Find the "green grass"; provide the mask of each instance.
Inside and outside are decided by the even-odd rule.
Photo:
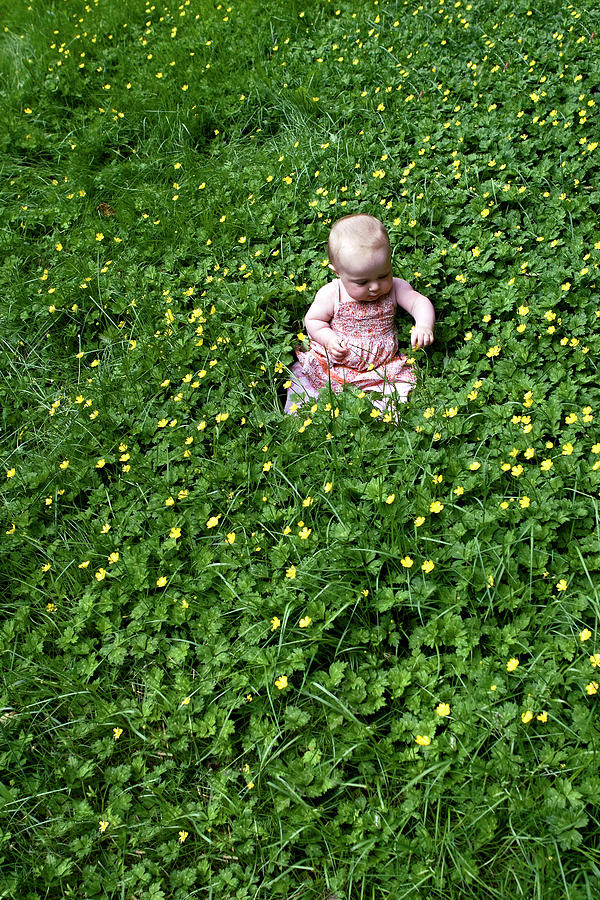
[[[249,900],[468,900],[510,897],[591,900],[600,894],[598,736],[600,518],[598,227],[599,19],[592,5],[404,2],[158,3],[56,0],[44,4],[17,1],[4,13],[0,38],[2,221],[0,355],[3,588],[0,897]],[[397,426],[373,415],[367,395],[326,396],[299,417],[283,417],[284,387],[307,307],[326,278],[326,239],[332,220],[359,209],[381,217],[391,233],[395,271],[432,299],[439,319],[433,348],[416,354],[417,386]],[[408,348],[409,320],[401,320],[400,339]]]

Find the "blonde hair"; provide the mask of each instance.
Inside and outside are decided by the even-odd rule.
[[[340,250],[347,244],[351,245],[353,250],[363,251],[386,247],[390,250],[390,243],[388,235],[382,223],[376,218],[370,215],[360,213],[345,216],[336,221],[330,231],[328,242],[328,256],[331,264],[335,266],[339,259]]]

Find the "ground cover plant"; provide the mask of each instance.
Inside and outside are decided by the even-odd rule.
[[[2,216],[1,286],[2,691],[0,896],[26,898],[372,898],[592,898],[600,896],[598,734],[600,532],[598,125],[600,70],[597,11],[582,4],[507,2],[324,2],[51,0],[43,4],[18,0],[3,12],[0,45]],[[380,216],[391,233],[395,271],[432,299],[438,316],[435,346],[414,356],[419,382],[397,425],[357,392],[322,397],[295,417],[282,415],[285,386],[307,306],[328,275],[325,242],[332,220],[359,209]]]

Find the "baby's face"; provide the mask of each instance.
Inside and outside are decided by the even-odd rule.
[[[340,278],[347,292],[352,299],[359,301],[373,301],[385,296],[391,292],[393,280],[392,268],[389,250],[386,246],[372,250],[367,253],[342,250],[335,266],[330,266]]]

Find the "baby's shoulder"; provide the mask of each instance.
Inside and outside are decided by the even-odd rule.
[[[331,301],[332,302],[338,297],[339,291],[340,279],[335,279],[332,281],[327,283],[318,290],[315,296],[315,300]]]
[[[398,277],[394,277],[393,282],[392,295],[396,304],[403,307],[403,300],[406,295],[406,293],[412,290],[410,283],[404,279]]]
[[[402,278],[397,277],[393,277],[393,287],[394,293],[398,296],[407,290],[411,290],[411,286],[409,282]]]

